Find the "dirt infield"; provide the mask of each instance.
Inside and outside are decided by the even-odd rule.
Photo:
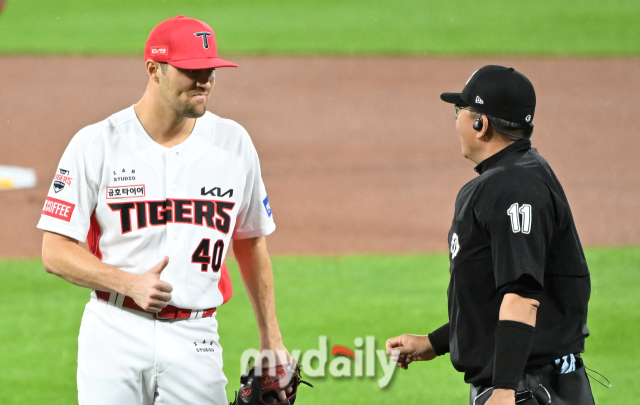
[[[236,120],[248,129],[257,147],[278,229],[267,241],[273,254],[337,254],[359,252],[418,252],[447,250],[446,236],[452,218],[454,197],[461,186],[475,176],[472,163],[461,157],[459,141],[454,129],[453,108],[438,99],[442,91],[459,91],[474,70],[488,63],[512,66],[528,75],[536,87],[538,98],[534,144],[549,161],[566,189],[584,245],[640,244],[640,138],[637,127],[637,95],[640,90],[640,60],[431,59],[335,58],[237,58],[240,69],[220,69],[209,109],[220,116]],[[59,159],[70,138],[80,129],[138,101],[147,83],[140,59],[0,57],[0,164],[34,167],[40,184],[35,189],[0,192],[0,257],[39,256],[42,233],[35,227]]]

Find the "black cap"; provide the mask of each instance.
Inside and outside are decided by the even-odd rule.
[[[493,65],[489,65],[481,68],[475,72],[467,82],[462,93],[444,93],[440,95],[443,101],[462,106],[468,106],[481,113],[513,122],[524,124],[531,124],[534,116],[536,101],[535,91],[530,81],[522,74],[511,68]]]

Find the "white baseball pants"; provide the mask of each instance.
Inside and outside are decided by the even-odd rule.
[[[155,320],[152,314],[128,309],[121,309],[92,297],[85,309],[79,335],[77,382],[79,405],[228,405],[225,388],[227,381],[222,370],[222,349],[218,341],[216,315],[207,318],[167,321]]]

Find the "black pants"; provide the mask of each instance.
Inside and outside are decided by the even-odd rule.
[[[517,403],[517,405],[544,405],[549,403],[553,405],[595,405],[589,381],[581,361],[576,366],[576,370],[566,374],[557,374],[555,364],[550,364],[539,369],[527,371],[516,392],[520,394],[515,399],[529,398]],[[493,388],[471,384],[470,405],[484,405],[490,398]],[[532,396],[526,392],[535,390]]]

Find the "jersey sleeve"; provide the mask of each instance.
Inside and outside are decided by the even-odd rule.
[[[482,188],[474,205],[477,217],[491,241],[492,258],[496,287],[499,290],[507,284],[535,280],[542,290],[544,284],[544,271],[548,253],[548,247],[553,234],[554,224],[554,210],[550,191],[544,182],[533,174],[527,173],[525,168],[513,171],[505,171],[489,178]]]
[[[269,235],[276,229],[265,186],[262,179],[260,165],[258,155],[253,145],[250,141],[249,153],[250,157],[245,186],[244,195],[238,214],[232,239],[243,239]]]
[[[57,168],[46,198],[37,227],[43,230],[60,234],[85,243],[90,225],[90,219],[96,205],[99,185],[94,173],[95,169],[92,165],[92,156],[96,152],[93,143],[94,137],[90,136],[87,130],[82,130],[71,141],[65,151]]]

